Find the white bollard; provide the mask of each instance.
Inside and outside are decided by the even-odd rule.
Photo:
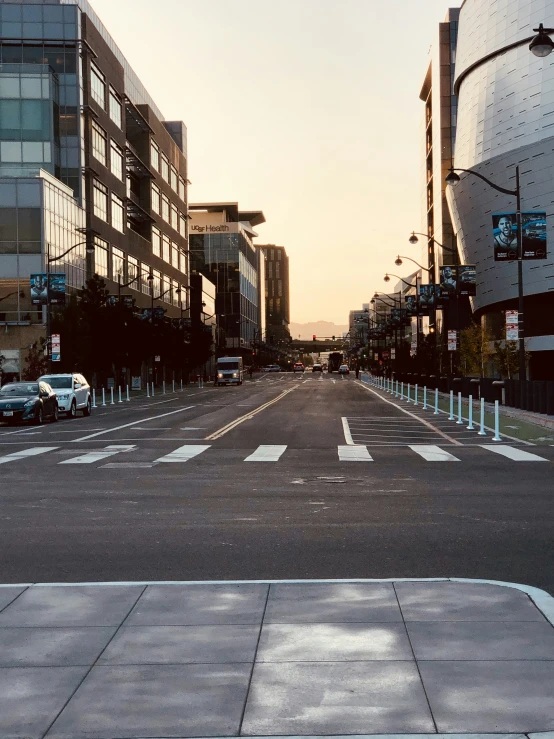
[[[491,441],[493,441],[497,442],[501,441],[501,438],[499,432],[499,401],[495,399],[495,434]]]
[[[153,381],[152,380],[151,387],[151,396],[154,397],[155,395],[155,385]]]
[[[418,404],[418,385],[416,382],[415,389],[414,406],[417,406]]]
[[[480,430],[477,434],[481,436],[486,436],[485,429],[485,415],[484,398],[481,398],[480,407]]]
[[[162,384],[162,394],[165,395],[166,393],[166,386],[165,379]]]
[[[469,422],[468,423],[467,429],[470,430],[476,430],[474,429],[473,420],[473,399],[472,395],[469,395],[468,417]]]
[[[173,380],[172,383],[172,392],[175,393],[175,380]]]
[[[181,378],[180,383],[180,389],[182,392],[183,388],[183,382]]]
[[[118,403],[122,403],[122,395],[121,386],[118,386]]]
[[[457,425],[461,425],[463,424],[462,413],[462,393],[458,391],[458,420],[456,421]]]
[[[410,395],[411,391],[411,386],[409,382],[407,385],[407,403],[411,403]]]
[[[126,388],[126,401],[129,402],[130,402],[129,386],[127,383]]]
[[[405,383],[401,382],[401,391],[400,400],[403,400],[404,398],[404,384]]]
[[[396,388],[395,397],[399,397],[399,382],[400,381],[396,380]]]
[[[437,387],[435,390],[435,406],[434,415],[439,415],[439,407],[438,409],[439,403],[439,392]]]
[[[110,390],[111,398],[110,405],[114,405],[114,397],[113,386]]]
[[[147,380],[146,385],[146,397],[149,398],[150,398],[149,388],[149,384]]]
[[[452,390],[450,392],[450,412],[448,420],[452,421],[455,420],[454,413],[454,394]]]
[[[102,406],[106,406],[105,394],[105,390],[103,387],[102,389]]]
[[[423,410],[427,410],[427,388],[428,387],[424,386],[423,395]]]
[[[93,389],[92,396],[92,408],[97,408],[96,401],[96,391],[97,390]]]

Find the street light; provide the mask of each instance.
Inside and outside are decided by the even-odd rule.
[[[406,259],[412,262],[417,265],[420,269],[424,270],[428,273],[430,273],[431,269],[423,266],[413,259],[412,258],[398,255],[397,259],[395,261],[395,265],[400,267],[403,263],[402,259]]]
[[[414,245],[419,242],[418,235],[423,237],[432,242],[438,246],[444,251],[448,252],[451,254],[457,253],[456,250],[446,246],[441,243],[433,237],[427,234],[419,232],[412,232],[412,233],[408,240],[410,244]]]
[[[526,377],[526,364],[524,334],[524,314],[523,268],[522,264],[523,256],[523,235],[521,211],[521,192],[519,164],[515,169],[515,178],[516,186],[514,191],[497,185],[477,171],[470,169],[456,168],[452,167],[446,178],[447,184],[455,187],[462,180],[456,172],[465,172],[479,178],[498,192],[516,197],[516,216],[518,247],[518,305],[519,353],[520,404],[524,410],[526,396],[524,384]],[[538,35],[534,41],[539,38]]]
[[[530,51],[536,56],[540,58],[546,57],[554,50],[554,44],[549,35],[554,33],[554,29],[548,28],[544,28],[542,23],[540,23],[538,28],[532,29],[539,34],[534,37],[529,46]]]

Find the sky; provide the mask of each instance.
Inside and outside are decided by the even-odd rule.
[[[189,202],[238,202],[241,209],[263,210],[267,222],[257,228],[258,242],[285,245],[290,258],[291,322],[323,320],[347,324],[349,311],[369,301],[374,291],[387,288],[382,278],[389,269],[403,277],[413,271],[409,266],[394,268],[396,254],[420,258],[420,248],[408,245],[410,231],[422,229],[422,128],[423,104],[419,99],[431,44],[436,43],[438,28],[448,9],[461,3],[440,0],[150,0],[90,0],[94,8],[167,120],[183,120],[188,128]]]

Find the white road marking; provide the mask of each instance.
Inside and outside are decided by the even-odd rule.
[[[482,445],[483,448],[506,457],[514,461],[548,461],[547,459],[511,446],[502,446]]]
[[[259,462],[277,462],[287,449],[287,445],[260,445],[253,453],[244,460],[246,462],[250,462],[254,461]]]
[[[342,417],[343,430],[345,438],[346,444],[352,446],[355,444],[352,437],[347,417]]]
[[[439,447],[434,445],[409,445],[409,448],[425,459],[427,461],[434,462],[449,461],[453,461],[457,462],[461,460],[445,451]]]
[[[136,426],[135,425],[134,430],[145,431],[160,431],[171,430],[171,427],[161,427],[157,428],[149,427],[140,427]]]
[[[173,411],[148,418],[143,418],[136,421],[108,429],[76,439],[72,440],[73,443],[77,443],[83,441],[105,434],[114,432],[122,429],[131,427],[146,422],[160,418],[165,417],[189,410],[196,406],[192,405],[190,406],[181,408]]]
[[[9,462],[24,459],[29,457],[33,457],[44,453],[56,450],[59,447],[36,447],[32,448],[26,449],[16,452],[0,457],[0,464],[8,463]]]
[[[134,445],[111,445],[102,450],[88,452],[82,455],[59,462],[60,465],[73,464],[91,464],[126,451],[131,451],[137,447]]]
[[[166,455],[155,460],[155,462],[164,463],[174,463],[185,462],[199,455],[210,448],[210,445],[184,445]]]
[[[339,460],[342,461],[374,461],[373,460],[365,446],[338,446],[338,452]]]

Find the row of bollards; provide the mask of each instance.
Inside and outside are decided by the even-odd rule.
[[[114,394],[114,387],[109,388],[110,398],[109,404],[106,401],[106,388],[101,388],[101,407],[108,405],[115,405]],[[123,399],[123,390],[122,385],[118,386],[118,399],[117,403],[129,402],[131,401],[129,384],[127,384],[124,389],[125,395],[125,402]],[[155,397],[155,387],[154,382],[146,384],[146,398]],[[93,387],[92,392],[92,408],[95,409],[99,407],[97,403],[97,391]],[[166,395],[166,382],[163,380],[162,387],[162,394]],[[176,393],[176,388],[175,379],[172,382],[172,393]],[[181,379],[180,384],[180,390],[183,391],[183,382]]]
[[[385,377],[372,378],[372,384],[384,391],[415,406],[419,406],[419,385],[415,384],[413,397],[411,384],[407,382],[406,391],[404,382]],[[455,414],[455,402],[454,391],[450,390],[448,420],[455,421],[457,425],[464,425],[462,393],[458,391],[457,398],[457,414]],[[502,440],[500,436],[499,401],[495,399],[494,422],[494,435],[491,440],[497,442]],[[486,436],[485,428],[485,399],[481,398],[478,436]],[[473,396],[469,394],[469,409],[467,430],[476,430],[473,419]],[[434,415],[439,415],[439,391],[435,388],[434,399]],[[422,409],[428,410],[428,388],[424,385]]]

